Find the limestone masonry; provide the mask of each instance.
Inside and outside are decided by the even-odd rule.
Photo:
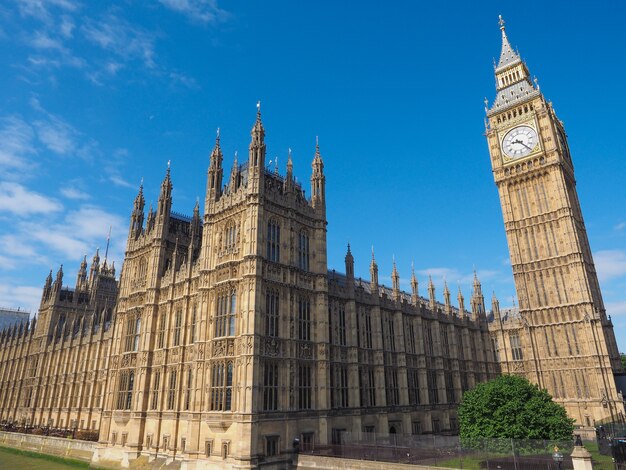
[[[606,316],[575,187],[574,172],[563,125],[530,76],[527,67],[509,44],[502,21],[502,55],[495,70],[497,97],[487,111],[486,132],[494,175],[500,196],[520,309],[500,310],[496,297],[487,311],[479,280],[475,277],[468,311],[460,291],[456,308],[445,285],[443,305],[435,300],[435,288],[431,280],[422,298],[413,272],[410,293],[403,292],[394,262],[391,289],[379,285],[377,264],[372,254],[369,280],[354,279],[354,260],[348,245],[343,274],[327,268],[325,175],[319,145],[314,150],[309,199],[295,178],[290,157],[284,175],[265,167],[265,132],[259,111],[252,129],[248,157],[224,175],[219,134],[210,157],[203,213],[197,203],[190,217],[172,212],[172,183],[169,167],[161,186],[157,207],[145,213],[143,187],[134,200],[123,269],[117,280],[114,267],[96,253],[90,263],[83,259],[74,288],[63,287],[63,269],[46,279],[38,319],[3,331],[0,336],[0,419],[6,422],[99,431],[97,459],[125,463],[142,455],[180,459],[190,468],[280,468],[297,437],[303,450],[314,444],[340,443],[344,433],[437,433],[457,431],[456,409],[464,391],[501,373],[521,374],[548,390],[581,427],[624,419],[624,401],[615,384],[614,374],[623,374],[611,322]]]

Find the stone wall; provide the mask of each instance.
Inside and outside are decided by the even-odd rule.
[[[90,462],[97,446],[97,442],[82,441],[63,438],[16,433],[0,431],[0,446],[12,447],[18,449],[31,451]]]
[[[302,470],[393,470],[442,470],[440,468],[422,465],[415,465],[403,464],[392,462],[386,462],[348,459],[316,455],[311,455],[299,454],[297,458],[297,469]]]

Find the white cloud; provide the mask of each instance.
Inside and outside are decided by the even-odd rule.
[[[39,139],[47,148],[55,153],[62,155],[66,155],[75,151],[77,147],[76,140],[78,136],[76,129],[59,118],[52,116],[46,121],[35,121],[34,124],[37,130],[37,134]]]
[[[36,313],[38,310],[41,298],[43,283],[43,278],[41,286],[35,286],[13,285],[5,283],[0,283],[0,299],[2,299],[2,305],[15,308],[20,307],[20,309],[28,311],[32,314]]]
[[[219,8],[217,0],[159,0],[165,7],[185,15],[189,19],[194,22],[209,24],[213,24],[227,20],[230,15],[227,11]]]
[[[603,282],[626,275],[626,251],[622,250],[601,250],[593,254],[595,264],[599,280]]]
[[[133,25],[111,14],[110,14],[96,21],[88,19],[81,29],[84,36],[88,41],[126,60],[140,60],[147,68],[154,68],[156,64],[154,60],[155,52],[155,35],[147,31]]]
[[[52,15],[51,10],[55,8],[66,11],[75,11],[79,6],[78,2],[73,2],[69,0],[18,0],[17,3],[20,13],[24,16],[28,16],[33,17],[45,22],[52,22]]]
[[[453,283],[470,284],[473,282],[474,274],[473,272],[464,273],[455,268],[441,267],[434,267],[417,271],[417,273],[423,276],[431,276],[434,282],[441,280],[446,279],[449,284]],[[480,281],[493,280],[501,274],[497,271],[485,270],[479,270],[476,274]]]
[[[0,119],[0,167],[4,167],[7,170],[23,170],[32,166],[28,159],[36,153],[34,142],[34,133],[31,126],[18,117],[11,116]]]
[[[614,226],[614,230],[619,231],[623,231],[626,227],[626,221],[618,223]]]
[[[626,316],[626,301],[618,301],[616,302],[610,302],[605,305],[607,314],[613,316]]]
[[[62,209],[62,204],[53,199],[29,190],[25,187],[17,183],[9,182],[0,182],[0,212],[4,211],[9,212],[22,217],[33,214],[55,212]]]
[[[60,189],[61,194],[65,197],[69,199],[76,200],[87,200],[91,198],[89,194],[77,188],[69,186],[70,187],[64,187]]]

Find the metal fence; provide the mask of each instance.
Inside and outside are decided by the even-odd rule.
[[[505,439],[485,439],[470,446],[463,446],[457,436],[363,433],[355,434],[347,432],[334,433],[334,443],[325,446],[311,444],[300,448],[300,453],[364,460],[381,461],[444,467],[503,470],[564,470],[573,468],[571,457],[574,441],[521,440]]]

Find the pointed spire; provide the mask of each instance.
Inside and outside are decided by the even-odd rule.
[[[370,266],[370,288],[373,294],[378,291],[378,268],[377,264],[375,260],[374,252],[374,248],[372,245],[372,260]]]
[[[161,185],[161,189],[158,202],[157,212],[157,216],[168,217],[170,213],[172,201],[172,189],[171,176],[170,161],[168,161],[167,167],[166,174]]]
[[[217,201],[221,195],[223,172],[222,166],[223,156],[220,146],[220,130],[219,127],[217,128],[215,145],[211,153],[207,179],[207,188],[206,201]]]
[[[257,111],[255,124],[253,126],[251,133],[252,139],[251,146],[255,144],[258,145],[262,145],[264,138],[264,129],[261,117],[261,103],[262,102],[258,101],[256,107],[257,105]]]
[[[316,135],[316,148],[312,165],[311,187],[312,199],[312,203],[313,207],[325,207],[325,177],[323,173],[324,166],[319,147],[319,140]]]
[[[445,311],[447,314],[451,314],[452,310],[451,301],[451,296],[447,283],[447,282],[444,278],[444,288],[443,292],[444,300]]]
[[[503,20],[501,15],[499,15],[499,23],[502,34],[502,46],[500,58],[497,66],[496,70],[506,67],[514,63],[522,61],[516,51],[514,51],[509,42],[505,29],[505,21]]]
[[[493,291],[492,296],[492,311],[493,313],[496,318],[500,316],[500,309],[499,302],[496,296],[495,291]]]
[[[457,297],[458,303],[459,312],[461,316],[464,316],[465,312],[464,297],[461,290],[460,284],[459,283],[458,289],[458,293]]]
[[[345,258],[346,275],[348,279],[354,279],[354,258],[351,252],[350,245],[348,242]],[[351,286],[354,282],[350,282]]]
[[[432,312],[435,312],[436,305],[435,288],[434,284],[432,280],[432,278],[429,274],[428,294],[429,292],[429,302],[430,308]]]
[[[413,305],[417,305],[418,299],[418,282],[415,273],[414,267],[414,263],[412,261],[411,268],[411,281],[412,295],[411,300]]]
[[[400,279],[399,274],[397,270],[395,259],[395,255],[394,254],[393,261],[393,267],[391,276],[392,278],[392,290],[393,296],[395,300],[399,300],[400,298]]]

